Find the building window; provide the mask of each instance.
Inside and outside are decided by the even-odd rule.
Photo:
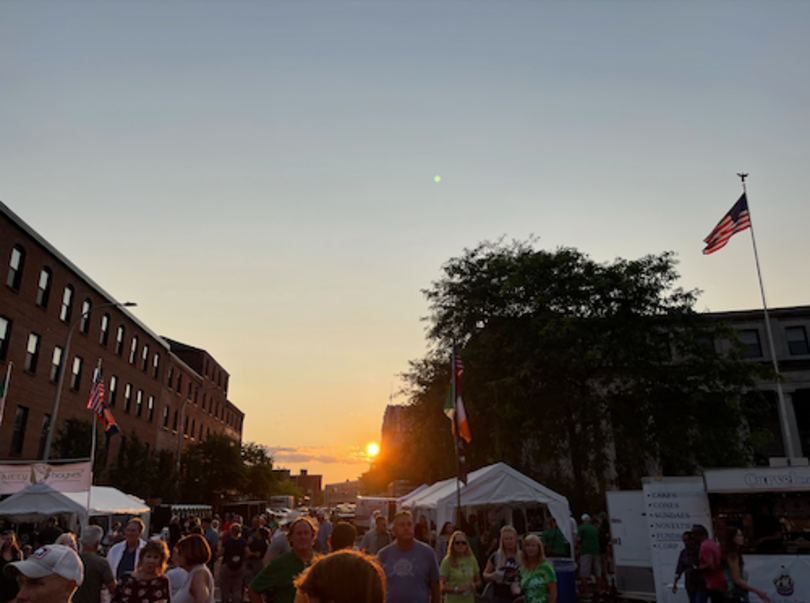
[[[153,363],[152,361],[153,369],[153,378],[157,379],[159,377],[160,363],[160,354],[156,352],[153,357]]]
[[[191,439],[194,439],[196,426],[196,421],[194,420],[192,420],[191,425],[191,430],[189,436],[190,434]]]
[[[116,339],[115,349],[115,353],[119,356],[121,356],[123,351],[123,346],[126,332],[125,325],[120,325],[117,330]]]
[[[47,440],[47,435],[50,428],[50,423],[51,415],[46,413],[43,417],[42,425],[37,458],[41,459],[44,455],[45,447]]]
[[[136,416],[141,417],[143,410],[143,390],[138,389],[136,396]]]
[[[132,387],[130,383],[125,384],[124,399],[124,411],[128,413],[131,409],[131,405]]]
[[[183,378],[182,374],[178,374],[177,379],[177,384],[176,391],[181,394],[182,386],[182,378]]]
[[[174,413],[173,424],[173,432],[177,434],[178,426],[178,412],[176,409]]]
[[[168,429],[169,420],[170,414],[170,408],[168,404],[164,407],[163,420],[163,427],[167,429]]]
[[[37,304],[43,308],[47,308],[49,300],[52,282],[52,271],[46,267],[41,270],[39,279],[37,297]]]
[[[187,415],[185,418],[184,425],[184,429],[183,434],[184,436],[188,435],[188,431],[190,418]]]
[[[0,315],[0,360],[4,360],[6,359],[9,346],[9,342],[11,334],[12,321]]]
[[[60,320],[63,322],[69,322],[71,318],[73,304],[74,290],[71,285],[67,285],[64,290],[63,293],[62,305],[60,311]]]
[[[138,336],[136,335],[132,337],[131,346],[129,357],[129,363],[134,365],[136,360],[138,347],[139,343]]]
[[[786,328],[787,341],[791,355],[805,355],[810,354],[810,349],[808,346],[808,342],[805,327],[800,326]]]
[[[26,372],[35,373],[37,367],[41,341],[41,337],[35,333],[30,333],[27,346],[24,368]]]
[[[29,411],[28,407],[18,406],[16,413],[12,437],[10,451],[10,456],[19,456],[22,454]]]
[[[142,372],[146,372],[148,367],[149,361],[149,345],[145,344],[142,351]]]
[[[86,298],[82,305],[82,313],[81,320],[79,328],[81,333],[87,335],[89,331],[90,322],[89,315],[92,309],[92,301]]]
[[[102,346],[107,346],[108,340],[109,331],[110,317],[108,313],[105,313],[102,317],[101,322],[101,326],[99,342]]]
[[[9,266],[9,270],[7,278],[7,285],[13,289],[19,291],[21,284],[22,276],[25,260],[25,251],[21,246],[17,245],[12,250]]]
[[[201,410],[204,411],[205,411],[206,405],[206,395],[204,392],[202,395]]]
[[[71,389],[75,391],[79,391],[81,384],[82,368],[83,364],[83,360],[80,356],[75,356],[74,359],[71,378]]]
[[[114,407],[115,405],[117,394],[117,376],[111,374],[110,378],[109,383],[108,393],[106,397],[106,401],[110,407]]]
[[[173,385],[173,380],[174,370],[170,365],[168,373],[168,378],[167,380],[169,389],[172,389]]]
[[[53,350],[52,359],[51,369],[50,374],[50,380],[55,383],[58,379],[62,362],[63,349],[59,346],[55,346]]]
[[[740,339],[745,346],[747,346],[747,351],[743,356],[747,358],[757,358],[762,357],[762,350],[760,342],[759,333],[757,329],[740,330]]]

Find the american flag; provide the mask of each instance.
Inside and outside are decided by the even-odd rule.
[[[104,410],[105,408],[104,403],[105,389],[103,381],[101,368],[99,367],[96,371],[96,377],[87,404],[87,408],[93,410],[99,418],[103,418]]]
[[[707,245],[702,254],[710,254],[724,247],[732,236],[737,233],[750,228],[751,224],[748,210],[746,193],[745,192],[704,241]]]
[[[464,365],[460,357],[457,352],[455,355],[455,370],[456,376],[459,380],[464,374]]]

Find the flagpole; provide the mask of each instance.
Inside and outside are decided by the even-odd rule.
[[[90,468],[90,484],[88,489],[86,509],[86,519],[89,525],[92,486],[93,482],[94,466],[97,435],[97,425],[98,415],[94,408],[93,413],[93,420],[91,434]],[[97,365],[93,388],[95,388],[95,382],[100,376],[102,361],[99,357]]]
[[[455,343],[452,345],[451,362],[451,382],[453,406],[453,427],[454,444],[456,463],[456,470],[457,474],[456,479],[457,511],[456,515],[457,527],[461,530],[461,520],[460,474],[458,437],[460,437],[458,420],[457,395],[457,378],[456,355],[456,348]]]
[[[747,196],[746,179],[747,173],[736,174],[741,178],[742,186],[747,203],[750,225],[750,230],[754,256],[763,307],[765,325],[773,367],[776,374],[776,383],[778,398],[778,406],[785,456],[789,459],[797,457],[789,422],[787,408],[781,382],[781,376],[776,355],[763,282],[755,237],[750,201]]]

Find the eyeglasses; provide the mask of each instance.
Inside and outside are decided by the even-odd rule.
[[[465,541],[454,541],[453,544],[456,545],[461,545],[466,546],[467,544],[467,542]]]

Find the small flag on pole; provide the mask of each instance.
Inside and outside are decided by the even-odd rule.
[[[456,381],[456,402],[454,405],[452,397],[453,387],[451,387],[445,402],[444,412],[452,422],[452,427],[454,434],[458,423],[458,433],[467,443],[471,443],[471,434],[461,393],[460,380],[464,373],[464,365],[459,355],[455,353],[454,370],[454,377]]]
[[[87,404],[87,408],[93,410],[99,418],[103,418],[104,401],[105,393],[105,389],[103,380],[101,367],[99,366],[95,372],[95,378]]]
[[[723,218],[704,241],[708,245],[703,249],[703,254],[710,254],[722,248],[727,244],[729,239],[735,234],[750,228],[751,224],[748,208],[746,193],[743,194],[727,214]]]
[[[9,382],[10,384],[10,377],[12,364],[9,362],[6,374],[2,382],[0,382],[0,425],[2,425],[3,418],[5,405],[7,397]]]
[[[115,435],[120,433],[120,431],[115,420],[110,410],[105,405],[103,408],[102,420],[104,424],[104,429],[107,440],[109,443],[110,438]]]

